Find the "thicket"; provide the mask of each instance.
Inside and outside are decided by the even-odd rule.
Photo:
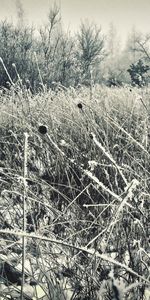
[[[72,86],[76,87],[80,85],[89,86],[98,83],[102,83],[111,86],[119,86],[133,82],[139,87],[142,83],[134,79],[141,75],[142,67],[136,68],[132,71],[131,62],[134,66],[140,58],[142,63],[149,66],[149,38],[143,41],[142,39],[144,36],[137,37],[137,41],[134,41],[136,48],[132,48],[133,40],[126,49],[122,50],[122,53],[118,53],[118,42],[114,40],[113,27],[109,34],[104,36],[102,29],[94,24],[87,21],[83,22],[74,34],[67,33],[63,30],[62,21],[60,17],[60,11],[58,7],[54,5],[50,10],[45,24],[40,25],[38,29],[28,25],[24,22],[23,17],[19,15],[19,20],[16,25],[6,20],[0,22],[0,56],[4,63],[14,83],[20,85],[20,79],[25,87],[30,87],[33,93],[43,90],[42,84],[45,90],[50,88],[56,89],[58,83],[66,87]],[[2,64],[0,62],[0,87],[9,88],[10,83],[10,79],[6,73]],[[149,84],[149,71],[145,83]],[[129,68],[132,72],[130,72],[131,78],[127,75]],[[127,60],[131,56],[133,56],[132,61]],[[137,57],[137,61],[135,61],[135,52]],[[124,66],[124,60],[128,61]]]
[[[60,18],[59,10],[56,6],[50,10],[47,21],[38,31],[24,24],[21,26],[5,21],[0,22],[0,37],[1,41],[0,50],[0,55],[11,77],[15,83],[18,79],[17,72],[25,86],[29,81],[34,92],[40,89],[41,79],[46,89],[58,83],[64,85],[65,87],[72,86],[76,86],[83,83],[89,85],[91,81],[91,69],[95,70],[95,66],[98,66],[104,55],[104,45],[103,36],[100,29],[93,24],[85,23],[81,24],[79,32],[73,37],[63,31]],[[6,87],[9,79],[2,65],[0,65],[0,85]]]

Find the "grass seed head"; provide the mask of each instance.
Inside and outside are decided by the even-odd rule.
[[[77,104],[78,108],[82,110],[83,106],[82,103],[79,103]]]
[[[44,135],[47,133],[48,129],[46,125],[40,125],[38,129],[39,133],[43,134]]]

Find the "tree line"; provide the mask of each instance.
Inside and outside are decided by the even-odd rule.
[[[81,23],[77,32],[73,35],[63,30],[62,21],[60,15],[60,9],[55,4],[50,10],[46,22],[38,30],[24,22],[23,11],[20,6],[18,13],[18,21],[16,25],[6,20],[0,22],[0,55],[1,59],[0,64],[0,86],[7,87],[12,83],[24,85],[31,88],[33,92],[37,91],[44,88],[54,88],[58,84],[67,87],[71,86],[76,87],[80,85],[84,85],[88,86],[94,83],[102,83],[111,86],[118,86],[126,84],[141,86],[147,85],[150,81],[150,34],[143,34],[138,32],[133,28],[124,47],[122,48],[114,25],[110,24],[109,32],[104,36],[102,29],[95,24],[87,21]]]

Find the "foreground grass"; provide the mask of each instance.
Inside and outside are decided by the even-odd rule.
[[[22,237],[26,238],[25,266],[29,277],[37,281],[38,285],[32,292],[36,300],[41,298],[36,290],[41,287],[44,299],[137,299],[148,299],[149,263],[149,231],[148,220],[150,192],[149,141],[149,90],[144,89],[116,88],[110,88],[95,86],[91,97],[88,89],[84,88],[67,90],[60,88],[57,92],[51,91],[33,96],[25,91],[10,91],[5,95],[1,96],[0,121],[1,142],[0,159],[1,217],[1,241],[2,265],[7,257],[12,266],[17,268],[22,258]],[[28,135],[27,163],[26,220],[26,232],[23,231],[23,204],[24,184],[23,175],[24,153],[24,143],[23,138],[26,131]],[[47,131],[45,135],[39,132],[39,124],[45,124]],[[29,298],[29,285],[26,292]]]

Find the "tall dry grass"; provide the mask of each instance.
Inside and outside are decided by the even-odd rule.
[[[149,273],[149,228],[148,224],[149,216],[150,183],[149,176],[150,172],[149,165],[149,113],[150,109],[148,89],[110,88],[99,86],[92,86],[92,98],[88,88],[82,87],[77,90],[71,88],[65,89],[61,86],[55,91],[42,92],[34,96],[22,88],[16,90],[13,85],[10,90],[1,96],[0,116],[1,148],[0,152],[1,224],[0,232],[1,244],[0,251],[2,255],[1,262],[1,271],[6,258],[14,270],[18,269],[23,254],[22,238],[26,239],[26,252],[24,264],[24,272],[30,280],[36,280],[37,284],[32,289],[32,298],[39,299],[41,291],[44,299],[121,299],[140,300],[148,299]],[[22,175],[24,156],[24,147],[23,138],[24,132],[28,132],[28,155],[27,168],[28,174],[26,180],[28,184],[26,199],[27,208],[25,217],[23,206],[24,190]],[[29,297],[31,286],[25,278],[25,290],[24,297]],[[41,124],[46,126],[47,134],[41,134],[38,129]],[[3,290],[0,295],[2,299],[11,292]],[[26,231],[22,229],[23,214],[26,221]],[[6,278],[2,279],[6,289]]]

